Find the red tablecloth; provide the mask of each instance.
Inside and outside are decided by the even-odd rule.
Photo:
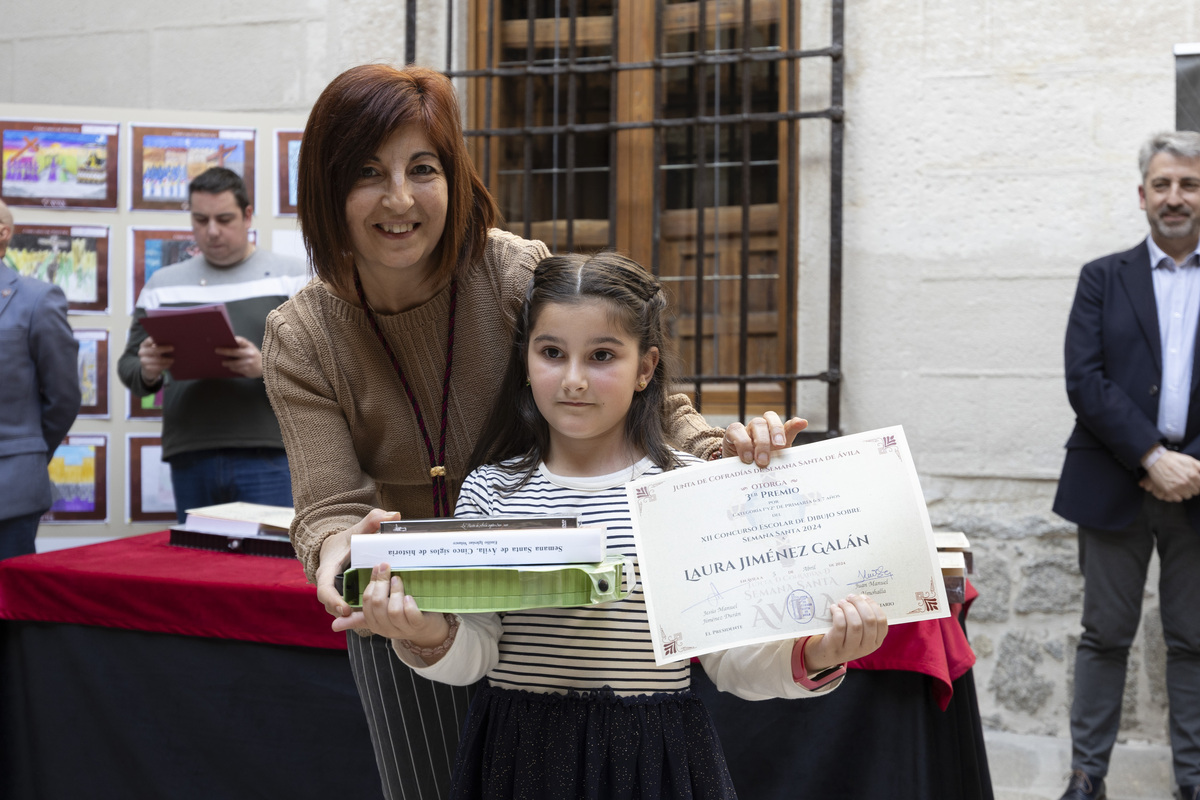
[[[951,617],[890,626],[883,644],[879,649],[865,658],[850,662],[848,667],[859,669],[885,669],[913,671],[929,675],[934,679],[933,692],[940,707],[945,710],[953,694],[952,682],[967,672],[975,662],[975,657],[959,619],[979,593],[968,581],[965,604],[951,604]]]
[[[0,619],[54,622],[331,649],[346,649],[345,636],[330,630],[331,618],[317,601],[315,587],[308,584],[297,560],[191,549],[168,544],[169,532],[159,532],[97,544],[0,561]]]

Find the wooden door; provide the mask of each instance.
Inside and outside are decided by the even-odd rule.
[[[475,150],[510,230],[546,241],[552,250],[590,251],[613,246],[659,274],[668,287],[675,309],[674,335],[688,377],[778,375],[795,371],[785,343],[795,302],[789,302],[787,272],[795,269],[795,243],[787,243],[788,217],[797,213],[788,193],[788,125],[777,112],[787,109],[788,81],[796,74],[796,60],[779,55],[789,42],[781,0],[709,0],[702,2],[631,0],[473,0],[472,26],[475,33],[469,96],[469,125]],[[738,383],[698,381],[684,387],[693,391],[702,385],[705,412],[738,414]],[[785,393],[778,379],[750,383],[748,413],[780,407]]]

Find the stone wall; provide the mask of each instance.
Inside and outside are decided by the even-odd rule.
[[[991,728],[1066,736],[1082,592],[1073,527],[1050,511],[1065,440],[1074,421],[1063,389],[1062,340],[1079,268],[1087,260],[1132,246],[1147,230],[1137,199],[1136,149],[1151,132],[1174,127],[1174,44],[1200,39],[1196,5],[1187,1],[1045,3],[990,0],[910,4],[880,1],[848,4],[846,264],[847,374],[844,409],[848,428],[861,430],[901,421],[910,438],[935,526],[965,531],[973,542],[979,600],[970,614],[981,710]],[[1147,585],[1141,632],[1130,660],[1122,738],[1165,743],[1164,653],[1154,575]]]
[[[924,484],[934,527],[965,531],[972,541],[975,571],[971,579],[981,594],[970,610],[968,628],[978,661],[974,672],[985,726],[999,730],[1066,737],[1073,682],[1074,650],[1081,632],[1082,582],[1079,574],[1074,526],[1049,512],[1054,490],[1053,482],[925,479]],[[1165,648],[1158,613],[1156,559],[1143,598],[1143,622],[1130,657],[1121,733],[1122,739],[1166,744]]]

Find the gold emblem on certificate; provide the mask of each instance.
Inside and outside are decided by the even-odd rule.
[[[646,595],[657,662],[661,664],[736,646],[824,632],[831,626],[830,605],[850,594],[872,595],[894,624],[950,615],[931,526],[903,430],[897,426],[791,448],[774,454],[769,467],[761,468],[730,459],[679,469],[631,483],[627,490],[633,514],[640,577]]]

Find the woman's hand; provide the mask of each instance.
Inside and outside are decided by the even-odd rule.
[[[766,411],[763,416],[752,418],[748,424],[737,422],[732,423],[727,427],[721,449],[722,457],[738,456],[745,464],[755,463],[761,467],[769,466],[771,451],[785,448],[791,445],[797,435],[809,425],[806,420],[794,417],[784,422],[775,411]]]
[[[804,651],[805,666],[810,673],[860,658],[870,654],[880,647],[887,633],[888,623],[885,613],[873,599],[865,595],[851,595],[831,607],[832,629],[827,633],[810,637]]]
[[[413,597],[405,595],[402,578],[391,574],[389,564],[378,564],[373,570],[371,579],[363,594],[362,613],[370,630],[389,639],[402,639],[410,641],[415,647],[435,647],[443,643],[449,635],[449,625],[444,614],[439,612],[426,614],[420,611]]]
[[[362,520],[346,530],[327,537],[322,545],[316,575],[317,597],[329,613],[336,618],[331,628],[336,632],[366,627],[362,613],[353,611],[346,603],[334,583],[336,577],[344,573],[349,564],[351,535],[377,533],[381,521],[400,518],[399,512],[389,512],[374,508]]]

